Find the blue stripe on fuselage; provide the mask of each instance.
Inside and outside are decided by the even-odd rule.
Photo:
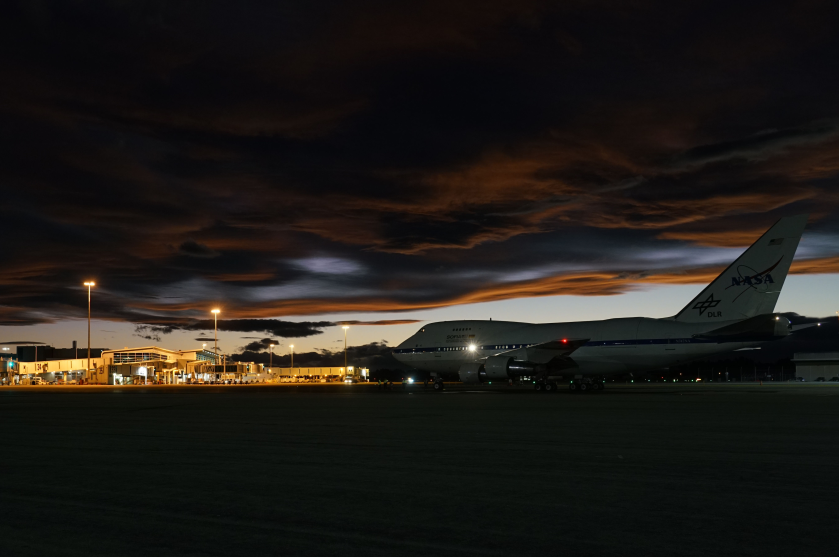
[[[650,339],[589,341],[583,346],[590,347],[625,346],[636,345],[654,345],[669,344],[667,345],[718,343],[717,341],[705,339],[693,338],[674,338],[670,339]],[[458,346],[454,347],[420,347],[400,349],[394,349],[393,354],[427,353],[430,352],[454,352],[467,351],[467,346]],[[535,346],[542,343],[530,343],[520,344],[513,344],[485,345],[476,346],[476,350],[482,351],[501,350],[511,350],[528,347]]]

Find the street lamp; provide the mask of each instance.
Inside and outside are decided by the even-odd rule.
[[[290,345],[291,353],[291,373],[293,376],[293,353],[294,345],[292,344]]]
[[[271,344],[269,345],[270,349],[269,368],[269,373],[272,372],[272,366],[273,350],[274,344]]]
[[[344,341],[345,361],[345,367],[344,365],[345,376],[347,373],[347,331],[350,327],[346,325],[343,326],[344,333],[345,343]]]
[[[214,309],[210,311],[214,314],[214,336],[215,340],[214,351],[215,358],[214,363],[216,366],[218,363],[217,332],[217,317],[220,312],[220,309]]]
[[[83,284],[88,287],[88,344],[87,367],[87,373],[90,373],[91,346],[91,289],[96,283],[92,281],[88,281]]]

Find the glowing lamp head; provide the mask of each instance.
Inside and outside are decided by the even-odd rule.
[[[91,281],[87,281],[89,282],[84,282],[84,285],[90,287],[91,287],[95,286],[95,282]]]
[[[474,344],[470,344],[468,347],[468,349],[470,352],[474,352],[476,350],[476,346]]]
[[[349,329],[349,326],[345,325],[341,327],[345,330]]]
[[[213,309],[212,308],[211,313],[215,314],[219,314],[220,313],[220,309]]]
[[[292,348],[293,350],[294,346],[293,343],[292,345],[291,343],[290,348]]]

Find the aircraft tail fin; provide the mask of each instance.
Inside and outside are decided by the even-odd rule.
[[[733,263],[674,317],[675,321],[690,322],[716,322],[742,319],[773,312],[808,218],[807,214],[781,218]]]

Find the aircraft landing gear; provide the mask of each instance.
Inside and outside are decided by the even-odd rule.
[[[437,392],[442,392],[445,388],[443,381],[440,379],[435,379],[435,380],[433,384],[433,390]]]
[[[548,392],[556,392],[557,388],[557,387],[556,383],[551,382],[547,382],[545,385],[545,391]]]
[[[602,391],[604,388],[604,382],[599,378],[576,378],[569,385],[569,390],[572,392],[579,392],[583,393],[595,391]]]
[[[534,389],[538,392],[556,392],[558,387],[555,382],[539,379],[534,384]]]

